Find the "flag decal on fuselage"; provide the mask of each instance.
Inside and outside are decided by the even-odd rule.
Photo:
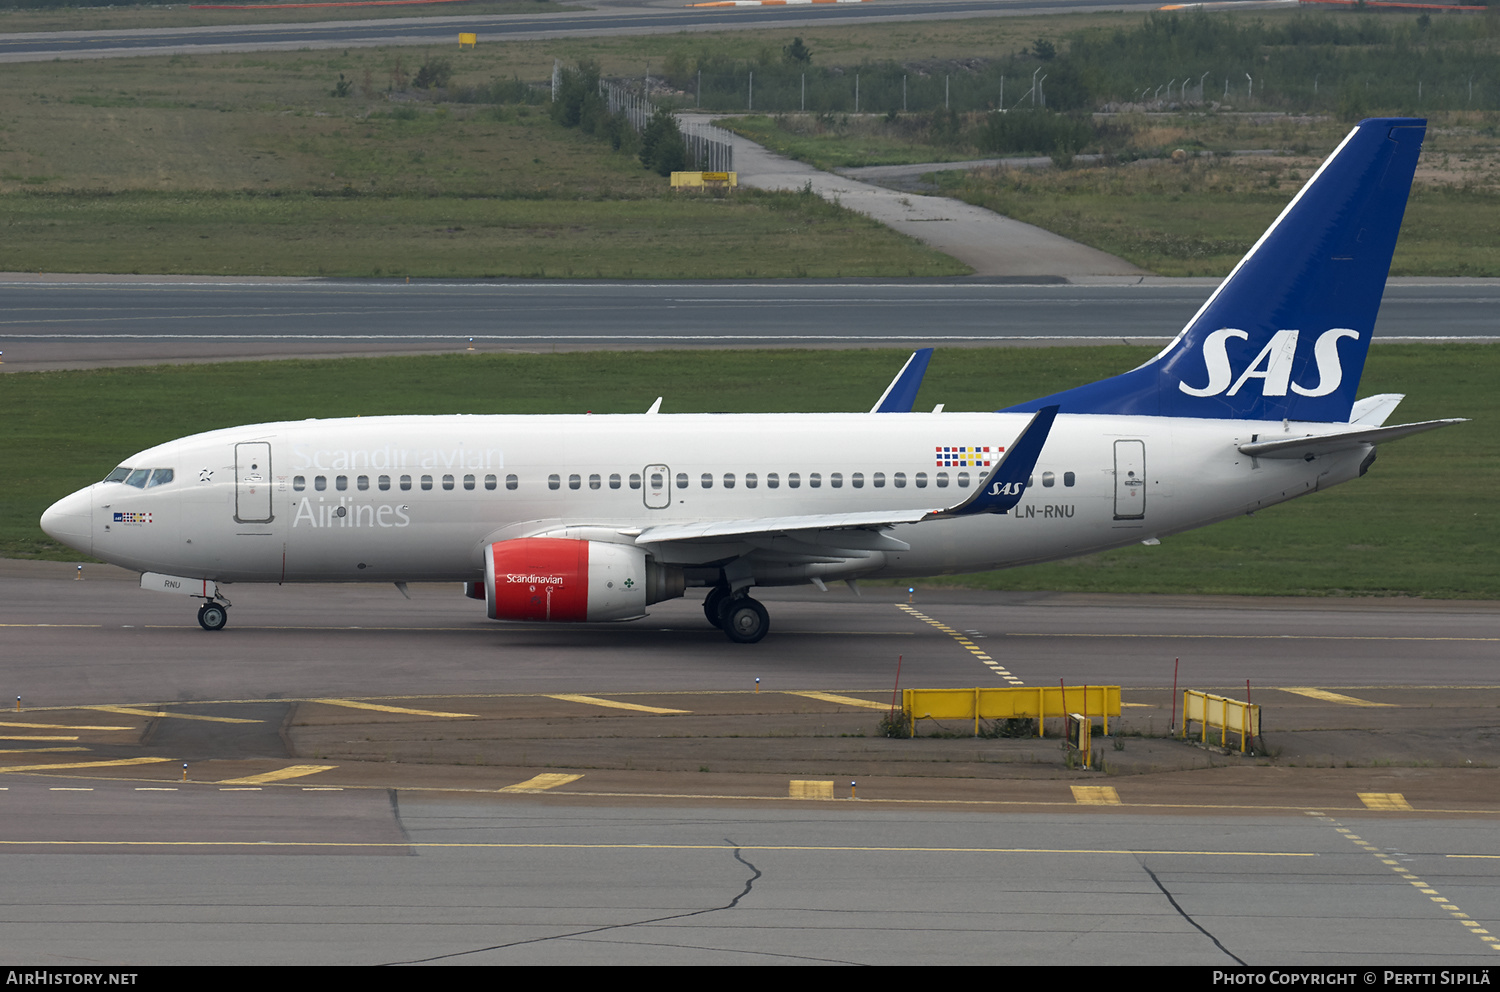
[[[935,451],[936,467],[990,467],[1005,450],[1004,446],[936,446]]]

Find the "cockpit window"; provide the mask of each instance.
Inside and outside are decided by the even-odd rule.
[[[125,466],[120,466],[109,473],[103,481],[106,482],[119,482],[123,481],[129,476],[131,469]]]
[[[158,468],[153,471],[147,487],[156,487],[173,481],[174,474],[174,470],[167,468],[166,469]]]
[[[147,482],[151,474],[152,469],[138,469],[131,472],[128,477],[124,480],[126,484],[139,488],[145,488]]]

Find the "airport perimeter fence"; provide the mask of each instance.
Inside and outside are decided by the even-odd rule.
[[[676,120],[685,151],[684,171],[734,172],[733,135],[706,122],[683,120],[679,116]],[[636,133],[643,134],[654,117],[664,108],[644,95],[624,85],[598,78],[597,89],[609,117],[622,117]],[[596,69],[566,69],[555,60],[552,77],[552,99],[556,103],[564,87],[566,75],[591,75]]]
[[[733,73],[701,74],[664,93],[673,105],[726,113],[883,115],[1043,110],[1083,112],[1110,111],[1159,112],[1202,109],[1353,114],[1374,112],[1418,115],[1435,111],[1500,110],[1500,73],[1492,60],[1431,56],[1389,72],[1359,65],[1320,67],[1298,56],[1270,66],[1263,63],[1144,67],[1106,86],[1084,84],[1070,66],[1049,64],[1030,74],[987,70],[923,75],[900,72],[900,67],[840,71],[794,72],[755,66]]]

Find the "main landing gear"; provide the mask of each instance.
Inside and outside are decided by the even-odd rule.
[[[769,614],[762,604],[745,594],[733,595],[725,586],[716,586],[705,599],[703,605],[705,615],[709,622],[723,631],[730,640],[739,643],[755,643],[763,639],[769,630]]]
[[[206,630],[215,631],[223,629],[227,623],[227,605],[210,600],[203,605],[198,612],[197,619],[201,626]]]

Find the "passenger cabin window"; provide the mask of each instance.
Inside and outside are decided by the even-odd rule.
[[[423,491],[430,491],[433,487],[433,477],[430,475],[421,475],[420,486]]]
[[[551,490],[556,490],[560,489],[561,481],[559,474],[550,474],[548,477],[548,488]]]
[[[917,488],[926,488],[928,483],[928,478],[926,472],[917,472],[914,478],[915,484]]]
[[[822,483],[822,478],[820,473],[809,473],[808,482],[809,488],[820,488]]]
[[[492,474],[486,474],[484,481],[484,486],[487,491],[493,491],[497,489],[498,485],[498,479],[496,475]]]
[[[881,472],[876,472],[872,474],[872,484],[874,488],[882,488],[885,486],[886,482],[885,474]]]
[[[773,472],[767,474],[766,481],[767,487],[770,489],[778,489],[780,484],[779,474]]]
[[[642,482],[640,473],[632,473],[629,478],[629,487],[633,490],[640,490]]]
[[[442,478],[442,488],[446,491],[452,491],[455,487],[455,477],[449,474],[445,474]]]
[[[473,491],[476,487],[476,477],[471,474],[465,474],[463,481],[463,486],[466,491]]]
[[[403,491],[409,491],[412,487],[412,478],[409,474],[400,476],[399,487]]]
[[[939,472],[935,474],[936,484],[938,488],[947,488],[949,485],[949,474],[945,472]]]
[[[306,481],[304,476],[298,475],[293,477],[293,487],[294,491],[304,491],[306,487]]]
[[[957,476],[957,483],[960,488],[968,488],[970,485],[970,477],[968,472],[960,472]]]
[[[713,474],[704,472],[701,476],[700,482],[702,489],[711,489],[713,485]]]
[[[723,477],[723,486],[727,489],[734,489],[736,482],[736,476],[732,473],[726,473]]]
[[[596,474],[590,474],[588,483],[591,490],[599,490],[602,485],[602,480],[600,475]]]
[[[356,486],[359,491],[366,491],[369,489],[370,481],[368,476],[361,475],[356,478]]]
[[[893,485],[897,488],[904,488],[906,485],[906,473],[898,472],[893,474]]]
[[[1063,478],[1064,487],[1072,487],[1075,485],[1076,477],[1074,472],[1069,471],[1064,473]]]
[[[831,488],[842,488],[843,484],[843,477],[842,473],[830,473],[829,481]]]
[[[335,487],[337,491],[346,491],[348,487],[348,476],[340,475],[335,478]]]
[[[858,489],[863,488],[865,480],[863,473],[856,472],[851,475],[851,487]]]
[[[327,487],[327,481],[326,477],[320,475],[314,477],[314,488],[318,491],[325,491]]]
[[[788,489],[796,489],[800,487],[801,482],[799,473],[791,472],[793,473],[788,473],[787,480]]]
[[[577,490],[581,488],[581,476],[577,474],[570,474],[568,482],[569,488],[572,490]]]
[[[609,476],[609,488],[613,490],[618,490],[621,486],[621,476],[616,473]]]
[[[689,479],[687,473],[678,473],[676,476],[676,486],[680,489],[686,489],[689,484]]]
[[[508,474],[506,478],[506,490],[513,491],[518,488],[518,477],[514,474]]]
[[[377,486],[380,491],[388,491],[391,486],[391,478],[387,475],[380,475],[377,480]]]
[[[1053,487],[1056,481],[1054,472],[1049,471],[1045,471],[1042,476],[1042,483],[1043,487]]]
[[[756,473],[746,473],[744,479],[744,484],[746,488],[751,489],[757,488],[758,480]]]

